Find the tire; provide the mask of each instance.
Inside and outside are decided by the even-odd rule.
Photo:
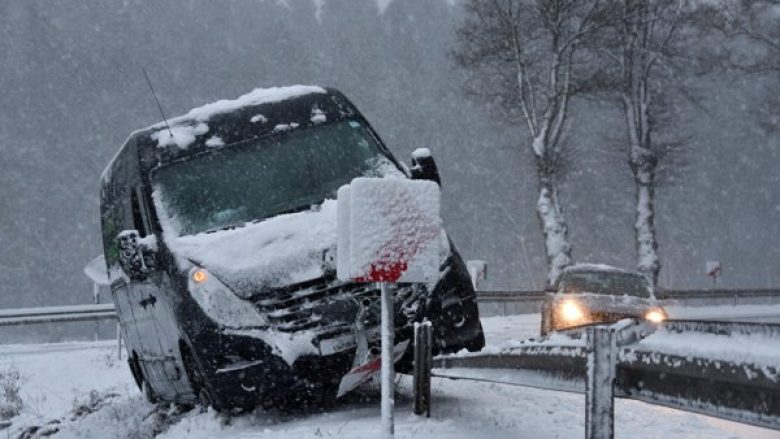
[[[185,372],[198,404],[206,411],[210,407],[217,411],[222,409],[215,398],[213,393],[206,382],[204,375],[195,362],[192,353],[186,345],[182,344],[180,350]]]
[[[143,384],[144,380],[137,354],[134,350],[128,360],[128,365],[134,380],[139,390],[143,392]]]
[[[479,334],[468,342],[466,343],[465,348],[470,352],[478,352],[482,350],[486,345],[484,332],[480,321],[479,323]]]
[[[153,404],[157,404],[158,399],[153,390],[148,380],[144,379],[142,386],[142,392],[145,398],[149,403]]]
[[[133,351],[132,356],[128,361],[129,366],[135,382],[147,401],[153,404],[157,404],[158,399],[150,384],[148,379],[145,377],[137,352]]]

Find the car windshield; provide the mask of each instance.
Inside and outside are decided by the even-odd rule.
[[[161,168],[154,173],[153,180],[156,205],[163,210],[163,215],[180,236],[233,227],[281,214],[308,209],[328,198],[334,198],[339,187],[350,182],[355,177],[381,174],[381,170],[394,166],[384,154],[366,127],[357,121],[350,120],[291,131],[287,134],[249,140]]]
[[[648,285],[646,281],[641,275],[628,273],[612,272],[569,272],[563,274],[559,283],[559,291],[566,293],[589,293],[611,295],[626,295],[647,298],[651,297],[651,293]]]

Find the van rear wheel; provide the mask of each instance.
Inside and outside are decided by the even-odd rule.
[[[128,364],[135,383],[140,391],[143,391],[143,384],[144,378],[140,366],[137,353],[133,351],[131,356],[128,360]]]
[[[142,386],[142,392],[147,401],[152,404],[157,404],[158,400],[148,380],[144,379]]]

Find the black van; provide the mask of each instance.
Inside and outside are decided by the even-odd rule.
[[[220,410],[290,402],[315,402],[334,396],[340,380],[355,364],[359,344],[377,347],[379,336],[379,291],[375,285],[343,283],[335,277],[336,219],[336,190],[357,176],[389,176],[439,179],[433,160],[423,153],[414,158],[411,171],[396,160],[355,106],[337,90],[310,86],[258,89],[235,100],[220,101],[197,108],[183,116],[132,133],[101,176],[101,219],[105,258],[113,297],[129,355],[129,365],[138,386],[150,400],[209,404]],[[413,322],[429,319],[435,325],[435,352],[482,349],[484,342],[474,291],[462,259],[443,232],[440,280],[434,284],[403,284],[396,289],[396,340],[410,340]],[[409,367],[409,351],[396,366],[401,371]]]

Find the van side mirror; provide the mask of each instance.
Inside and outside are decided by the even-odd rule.
[[[118,234],[116,238],[119,252],[119,262],[122,269],[128,277],[133,280],[143,280],[147,278],[149,274],[156,270],[158,266],[157,261],[157,241],[155,236],[151,235],[141,238],[137,230],[124,230]]]
[[[428,180],[436,182],[441,187],[441,181],[437,166],[428,148],[417,148],[412,154],[412,166],[410,170],[412,179],[419,180]]]

